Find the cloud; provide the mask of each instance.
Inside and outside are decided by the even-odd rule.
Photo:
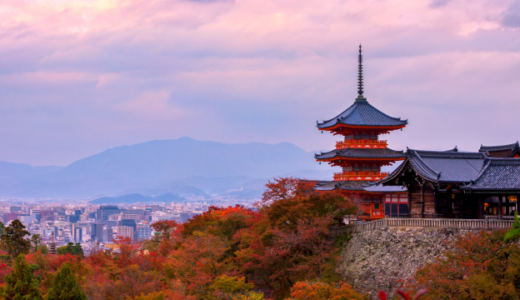
[[[446,5],[452,1],[453,0],[432,0],[430,4],[430,7],[435,8],[441,7]]]
[[[501,20],[501,24],[506,27],[511,28],[520,28],[520,1],[516,1],[505,11]]]
[[[392,147],[398,149],[407,147],[443,149],[458,144],[460,149],[473,150],[481,144],[508,143],[515,140],[514,112],[520,109],[517,89],[520,45],[516,22],[519,9],[516,1],[456,1],[308,0],[189,1],[185,0],[6,0],[0,4],[0,136],[1,141],[0,160],[45,164],[63,164],[110,147],[156,139],[190,136],[195,138],[228,142],[292,142],[309,150],[331,148],[337,138],[319,134],[314,121],[331,118],[349,106],[356,96],[357,44],[364,45],[366,94],[373,105],[391,115],[410,119],[410,124],[404,131],[387,136]]]
[[[170,97],[170,91],[164,90],[160,90],[156,91],[147,91],[142,93],[137,97],[128,101],[114,105],[114,110],[120,112],[127,113],[136,118],[154,119],[161,118],[177,118],[186,113],[179,109],[174,107],[169,103]]]

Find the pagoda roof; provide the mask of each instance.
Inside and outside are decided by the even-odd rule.
[[[368,126],[387,127],[404,126],[407,124],[407,120],[403,120],[389,116],[372,106],[367,100],[361,100],[357,99],[350,107],[340,114],[332,119],[317,124],[318,129],[326,129],[337,125],[358,126]]]
[[[336,149],[325,153],[315,154],[315,159],[332,159],[337,157],[352,158],[367,158],[388,159],[398,159],[406,157],[403,151],[398,151],[387,148],[372,148],[368,149],[348,148],[346,149]]]
[[[409,167],[415,171],[418,176],[428,181],[438,183],[468,183],[477,178],[484,164],[486,158],[485,154],[478,152],[459,152],[457,148],[447,151],[425,151],[408,149],[405,160],[400,166],[379,183],[387,184],[399,177],[400,174]]]
[[[349,181],[318,181],[315,187],[315,191],[328,191],[337,190],[352,191],[356,191],[363,192],[365,187],[370,185],[374,183],[374,181],[356,181],[353,180]]]
[[[520,160],[513,158],[491,158],[487,157],[481,170],[475,180],[472,180],[470,184],[461,188],[462,190],[474,192],[506,191],[513,191],[520,192]]]

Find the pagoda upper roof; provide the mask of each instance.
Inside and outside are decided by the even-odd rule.
[[[358,99],[346,110],[337,116],[329,120],[317,124],[318,129],[325,129],[341,124],[349,126],[371,126],[386,127],[403,126],[407,125],[407,120],[402,120],[398,118],[391,117],[387,115],[371,105],[367,100],[362,100]]]
[[[315,159],[330,159],[338,157],[351,158],[365,158],[396,159],[400,159],[405,157],[404,151],[398,151],[387,148],[374,148],[366,149],[348,148],[346,149],[336,149],[325,153],[315,154]]]

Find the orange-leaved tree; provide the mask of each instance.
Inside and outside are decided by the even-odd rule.
[[[292,178],[276,178],[273,182],[269,182],[266,186],[262,201],[258,206],[260,215],[251,226],[239,231],[236,236],[240,243],[239,250],[235,253],[237,262],[249,280],[258,286],[267,289],[270,296],[280,300],[289,296],[290,289],[297,281],[306,280],[323,280],[326,269],[332,270],[329,274],[334,273],[335,253],[337,252],[329,237],[329,226],[336,224],[346,215],[353,214],[357,209],[349,200],[339,193],[317,193],[313,191],[313,182],[299,180]]]
[[[193,236],[187,237],[179,248],[172,251],[168,257],[167,273],[171,279],[178,279],[189,294],[201,297],[207,296],[210,292],[209,287],[215,278],[221,275],[229,273],[235,270],[235,266],[229,263],[225,258],[227,246],[226,242],[220,237],[212,235],[197,234]]]
[[[320,282],[308,283],[310,282],[297,282],[291,289],[290,298],[286,300],[364,300],[368,300],[368,297],[357,292],[351,288],[351,286],[345,283],[337,283],[331,284]]]
[[[427,288],[429,291],[424,298],[429,299],[517,299],[520,295],[520,246],[515,242],[504,242],[505,231],[483,231],[476,233],[470,233],[457,239],[454,245],[454,249],[445,253],[445,259],[440,259],[436,262],[421,269],[415,274],[414,281],[410,284],[413,289]]]
[[[145,246],[148,246],[149,250],[156,251],[163,256],[165,256],[178,245],[175,237],[178,236],[182,227],[174,221],[170,220],[162,220],[151,224],[151,226],[158,234],[158,236],[154,236],[148,243],[145,243]]]

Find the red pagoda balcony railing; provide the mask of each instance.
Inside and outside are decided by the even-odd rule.
[[[375,140],[363,139],[361,140],[352,140],[340,141],[336,143],[336,149],[357,148],[387,148],[387,144],[388,145],[386,140]]]
[[[338,173],[334,173],[334,179],[335,181],[358,180],[373,181],[377,181],[381,180],[390,174],[388,172],[370,171],[348,171],[346,172]]]

